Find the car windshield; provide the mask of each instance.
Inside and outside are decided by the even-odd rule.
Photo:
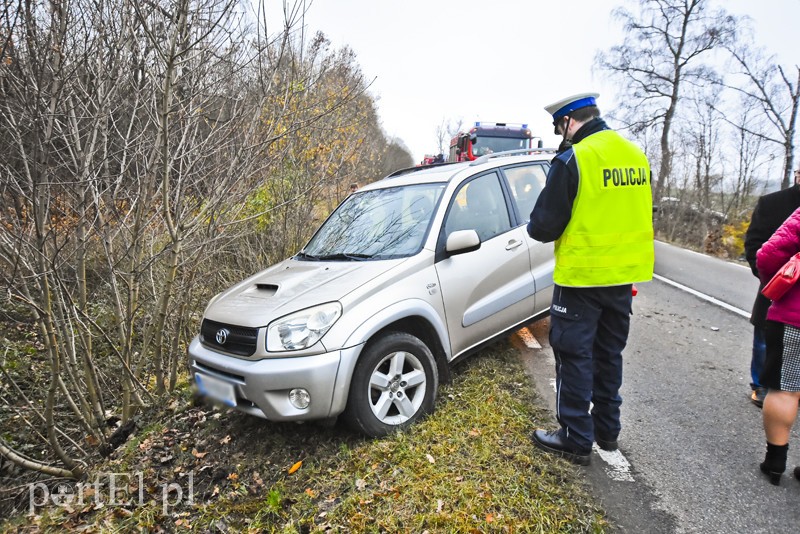
[[[382,259],[410,256],[419,251],[430,226],[434,208],[444,188],[444,184],[424,184],[411,186],[403,186],[356,192],[349,196],[326,221],[299,255],[298,259],[315,260],[349,260]]]
[[[482,136],[478,136],[473,145],[473,152],[475,156],[481,156],[489,153],[528,148],[529,146],[529,138],[523,138],[496,137]]]

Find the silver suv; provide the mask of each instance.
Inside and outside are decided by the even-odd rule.
[[[348,195],[297,255],[274,265],[215,296],[205,310],[201,330],[188,349],[189,363],[199,394],[244,412],[276,421],[333,419],[341,415],[351,427],[371,437],[404,428],[433,410],[439,382],[449,379],[449,364],[505,334],[548,313],[552,297],[553,245],[536,242],[526,234],[526,221],[546,178],[553,151],[522,155],[496,154],[468,162],[405,169]]]

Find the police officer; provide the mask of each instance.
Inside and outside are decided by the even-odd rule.
[[[563,137],[559,152],[553,160],[546,183],[532,211],[527,230],[531,237],[542,242],[555,241],[554,293],[550,313],[550,342],[556,360],[556,415],[561,428],[553,431],[536,430],[531,438],[536,446],[582,465],[589,465],[593,440],[603,450],[616,450],[621,427],[620,416],[622,373],[622,353],[628,338],[632,300],[632,283],[652,280],[654,257],[650,168],[646,156],[638,147],[608,127],[601,118],[596,103],[597,93],[583,93],[560,100],[544,108],[552,115],[556,135]]]

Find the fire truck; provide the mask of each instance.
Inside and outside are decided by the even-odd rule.
[[[422,161],[416,166],[421,166],[437,164],[445,162],[444,155],[440,153],[435,155],[425,154]]]
[[[451,139],[448,162],[473,160],[485,154],[509,150],[532,148],[532,134],[527,124],[488,122],[477,122],[468,132],[461,132]]]

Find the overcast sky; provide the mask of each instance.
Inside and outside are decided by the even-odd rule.
[[[336,48],[347,45],[353,49],[366,78],[373,81],[370,91],[377,99],[382,125],[387,134],[403,141],[416,161],[438,149],[436,129],[444,121],[462,121],[465,126],[479,120],[530,124],[534,134],[543,138],[546,146],[557,146],[558,140],[552,133],[551,120],[542,107],[571,94],[588,91],[598,91],[601,111],[615,105],[613,88],[592,70],[595,53],[622,42],[621,28],[610,16],[611,8],[624,4],[624,0],[441,0],[307,0],[306,26],[310,32],[323,31]],[[724,0],[724,7],[732,14],[752,17],[757,41],[789,68],[800,63],[800,0]]]

